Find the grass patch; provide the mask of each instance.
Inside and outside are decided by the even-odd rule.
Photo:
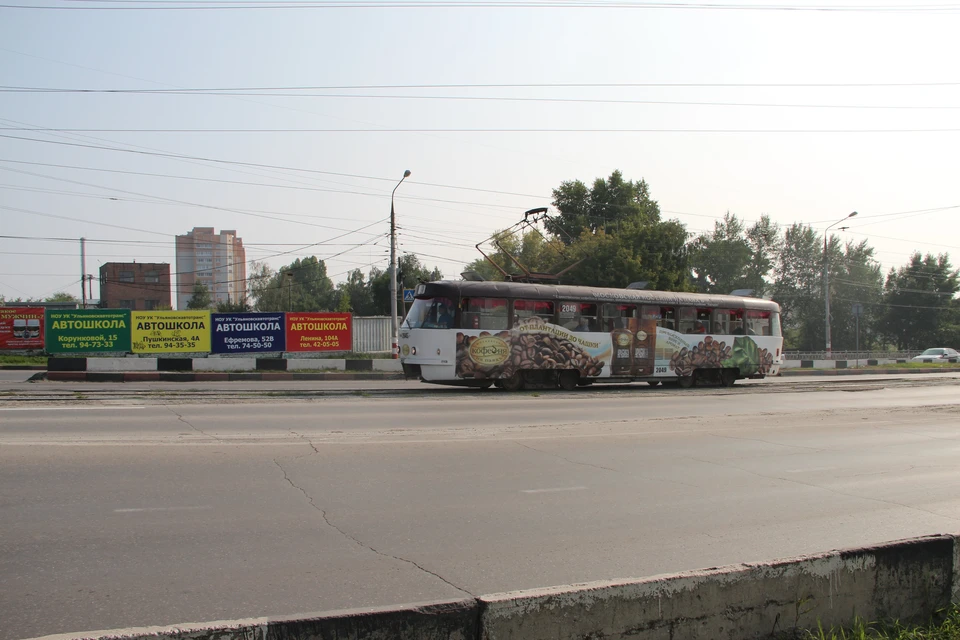
[[[15,365],[19,366],[30,365],[47,365],[47,356],[17,355],[0,355],[0,365]]]
[[[955,605],[937,617],[946,616],[940,624],[932,622],[925,626],[916,626],[904,625],[897,621],[886,623],[867,622],[858,618],[851,627],[847,628],[825,630],[821,628],[815,631],[806,631],[805,640],[960,640],[960,607]]]

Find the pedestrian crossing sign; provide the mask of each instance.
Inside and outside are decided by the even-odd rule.
[[[415,289],[403,289],[403,302],[413,302],[415,298]]]

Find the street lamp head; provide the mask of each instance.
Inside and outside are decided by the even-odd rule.
[[[858,215],[858,211],[854,211],[847,216],[849,219]]]
[[[405,178],[410,176],[411,175],[411,171],[408,169],[409,170],[405,170],[403,176]],[[852,214],[855,215],[855,214],[856,213]]]

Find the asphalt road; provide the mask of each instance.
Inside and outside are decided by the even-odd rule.
[[[192,404],[189,398],[117,400],[112,404],[3,403],[0,409],[0,639],[112,628],[284,614],[419,601],[611,578],[640,576],[814,552],[960,528],[960,401],[957,378],[919,376],[922,380],[842,384],[832,380],[805,387],[662,392],[653,390],[526,394],[472,392],[434,395],[270,399]]]

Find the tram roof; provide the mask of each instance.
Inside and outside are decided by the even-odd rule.
[[[778,311],[780,306],[775,302],[758,298],[736,296],[635,289],[624,289],[582,286],[492,281],[437,281],[418,285],[416,291],[417,297],[449,296],[454,294],[459,297],[502,297],[551,300],[567,300],[603,302],[627,302],[669,304],[685,306],[728,307]]]

